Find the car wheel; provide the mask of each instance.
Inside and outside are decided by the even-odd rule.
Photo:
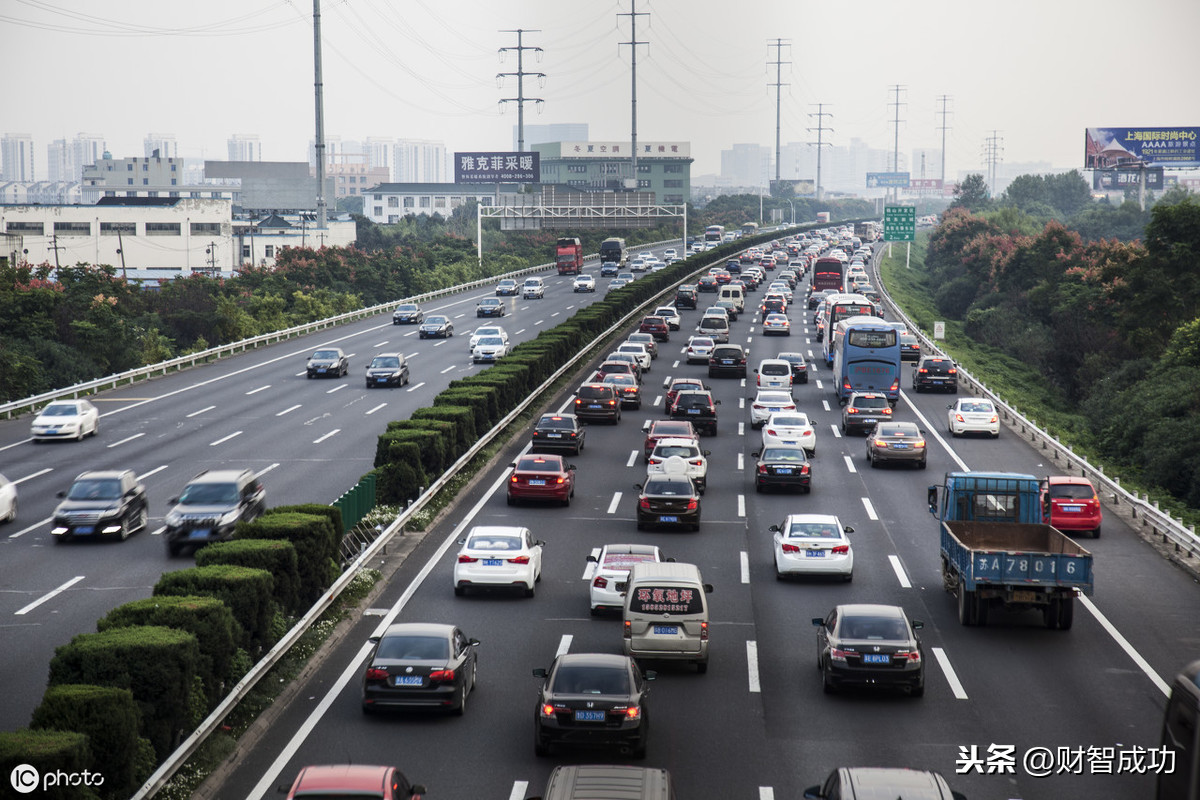
[[[464,586],[458,585],[454,585],[454,592],[455,596],[461,597],[465,595],[466,589]]]
[[[1096,539],[1100,538],[1101,534],[1101,527],[1097,526],[1091,533],[1092,538]],[[11,516],[10,519],[15,517],[16,506],[14,501],[12,518]]]
[[[631,757],[635,760],[645,760],[647,753],[647,746],[643,743],[631,751]]]
[[[538,734],[535,729],[534,740],[534,747],[535,755],[539,757],[546,757],[550,755],[551,751],[550,743]]]
[[[774,573],[775,571],[775,577],[777,581],[782,581],[785,579],[785,575],[780,571],[779,566],[777,561],[773,561]]]
[[[645,525],[643,522],[639,521],[636,524],[636,530],[640,531],[644,531],[645,529]]]
[[[523,593],[526,598],[531,598],[535,596],[535,584],[530,584],[524,588]]]
[[[918,464],[918,468],[922,470],[926,469],[927,467],[927,460],[923,459]]]
[[[457,716],[462,716],[465,712],[467,701],[467,689],[465,679],[464,682],[460,688],[458,701],[452,709],[453,714]]]
[[[853,572],[851,572],[843,576],[843,581],[848,583],[852,582],[853,576]]]
[[[369,716],[375,714],[376,710],[374,707],[363,703],[361,706],[362,713]]]
[[[506,495],[506,502],[508,506],[512,506],[516,505],[515,498],[510,495]]]
[[[997,439],[998,439],[1000,434],[999,435],[999,431],[996,431],[998,432],[992,434],[990,438]]]
[[[823,666],[822,669],[823,692],[827,694],[836,694],[837,688],[831,677],[829,670]]]
[[[866,459],[869,463],[869,465],[872,469],[877,468],[878,465],[876,459],[872,458],[871,452],[867,451],[866,455]]]
[[[149,516],[147,506],[143,506],[138,515],[137,520],[137,525],[134,531],[144,531],[148,528]]]
[[[703,661],[701,662],[697,662],[697,672],[700,674],[706,674],[708,670],[708,661]]]
[[[167,549],[168,557],[175,557],[179,555],[182,546],[173,542],[167,542]],[[61,537],[55,540],[57,541],[62,542]]]
[[[911,686],[909,692],[911,697],[924,697],[925,689],[923,677]]]

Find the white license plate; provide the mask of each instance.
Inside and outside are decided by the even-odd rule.
[[[547,438],[562,438],[562,434],[558,433],[549,433],[551,434],[547,434]]]

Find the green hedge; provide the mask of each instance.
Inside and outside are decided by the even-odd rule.
[[[154,767],[154,751],[149,741],[139,735],[141,716],[131,691],[127,689],[83,684],[66,684],[48,687],[40,705],[33,712],[30,728],[84,733],[87,737],[90,760],[86,768],[104,775],[104,780],[98,792],[103,798],[127,798],[149,777]]]
[[[252,522],[239,525],[235,533],[235,540],[248,540],[275,539],[289,541],[295,549],[299,574],[299,603],[305,608],[317,601],[341,572],[338,564],[340,545],[329,516],[294,512],[280,512],[275,510]]]
[[[269,508],[265,511],[264,515],[291,513],[307,514],[328,517],[333,528],[335,537],[334,550],[335,555],[340,548],[345,532],[345,527],[340,508],[335,506],[313,503],[305,504],[283,505]]]
[[[49,730],[20,730],[13,732],[0,732],[0,782],[0,786],[10,787],[15,767],[23,765],[33,766],[41,775],[61,772],[78,774],[89,768],[91,761],[87,736],[80,732]],[[82,776],[91,781],[93,785],[65,786],[52,786],[27,796],[40,800],[100,800],[96,785],[94,776]],[[17,797],[15,790],[4,796]]]
[[[72,684],[90,684],[130,689],[141,713],[141,734],[149,739],[159,760],[164,759],[176,745],[178,735],[194,726],[195,667],[200,655],[196,637],[188,632],[160,626],[134,626],[75,636],[69,644],[58,647],[50,665],[49,685]]]
[[[434,406],[416,409],[411,416],[411,420],[434,420],[453,423],[456,435],[455,451],[460,455],[472,446],[478,438],[475,422],[476,414],[475,410],[468,406],[437,403],[435,398]]]
[[[301,580],[296,549],[292,542],[281,539],[236,539],[228,541],[215,543],[197,551],[195,562],[198,567],[219,564],[229,564],[266,570],[271,573],[273,580],[273,595],[278,609],[289,615],[296,616],[304,610],[301,600]]]
[[[481,387],[477,387],[475,391],[454,389],[444,391],[434,398],[434,407],[441,407],[454,406],[468,409],[471,413],[472,424],[478,437],[493,427],[498,417],[494,415],[492,408],[494,404],[494,394],[483,391]]]
[[[406,449],[394,455],[392,451],[395,445],[401,443],[411,443],[417,447],[419,465],[426,475],[436,476],[441,474],[448,465],[449,444],[443,431],[435,429],[433,421],[420,421],[402,420],[388,423],[387,429],[378,440],[375,466],[380,466],[397,461],[397,456],[410,457],[411,451]]]
[[[272,645],[271,622],[275,612],[273,596],[273,578],[267,570],[221,564],[180,570],[163,574],[153,590],[154,595],[175,596],[198,595],[215,597],[226,604],[239,624],[238,643],[252,655],[260,649],[265,650]]]
[[[237,649],[237,638],[241,630],[230,609],[221,599],[209,596],[186,596],[162,596],[140,599],[115,608],[97,622],[97,631],[102,632],[115,628],[150,625],[167,627],[188,632],[196,637],[199,649],[199,656],[196,663],[196,673],[202,680],[209,709],[215,706],[235,677],[230,674],[232,661]],[[207,547],[198,551],[197,556],[208,551]],[[209,547],[223,546],[227,543],[215,543]]]

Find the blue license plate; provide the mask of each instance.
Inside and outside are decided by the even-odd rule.
[[[590,404],[589,407],[591,409],[599,409],[602,407],[601,404]]]
[[[1079,512],[1082,510],[1082,506],[1062,506],[1061,510],[1065,512]]]
[[[691,408],[693,409],[687,409],[687,413],[689,414],[698,415],[701,413],[701,409]]]
[[[498,567],[502,565],[503,561],[500,559],[484,559],[482,563],[487,567]]]
[[[325,373],[327,369],[323,368],[318,368],[317,372],[320,373]]]
[[[776,474],[784,475],[788,475],[793,474],[793,468],[776,468]]]
[[[862,658],[863,664],[890,664],[890,656],[886,654],[863,654]]]
[[[393,686],[419,686],[423,685],[423,678],[420,676],[395,676],[393,679]]]
[[[378,383],[386,383],[388,379],[386,378],[378,378],[376,379]]]
[[[721,362],[725,365],[732,365],[734,361],[730,360],[724,360]]]
[[[806,558],[813,557],[818,558],[822,558],[826,556],[826,551],[822,550],[806,550],[805,553]]]
[[[546,485],[546,479],[530,479],[528,482],[530,486],[542,486]]]
[[[678,635],[678,626],[670,625],[653,625],[653,633],[656,635]]]
[[[584,722],[601,722],[605,721],[605,711],[601,710],[576,710],[574,713],[574,720]]]
[[[877,418],[861,418],[860,422],[869,423],[873,423],[877,422]]]
[[[909,449],[909,445],[905,443],[895,443],[891,445],[893,449],[900,450],[904,450]]]
[[[189,532],[189,539],[204,539],[209,537],[210,533],[210,529],[195,529]]]
[[[94,526],[80,526],[75,529],[75,533],[80,535],[93,533],[95,529]]]
[[[780,407],[768,407],[768,411],[771,412],[778,412],[782,410],[782,408]]]
[[[548,435],[547,433],[547,438],[562,438],[562,434],[558,433],[549,433]]]
[[[660,522],[667,523],[675,523],[679,522],[678,516],[660,516]]]

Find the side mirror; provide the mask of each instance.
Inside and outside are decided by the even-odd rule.
[[[461,538],[457,540],[457,544],[461,545],[465,545],[466,544],[466,540],[465,538]]]
[[[584,561],[594,563],[599,563],[597,557],[593,555],[589,554]]]
[[[368,638],[369,643],[376,644],[380,643],[381,637],[379,636],[372,636]]]
[[[517,464],[514,462],[512,462],[507,465],[511,468],[516,468]]]
[[[480,640],[479,640],[475,638],[472,638],[468,640],[468,644],[471,646],[476,646],[480,645]]]
[[[705,583],[703,586],[705,593],[712,593],[713,591],[713,587],[711,584]]]
[[[761,455],[761,451],[755,451],[751,453],[751,454],[753,458],[759,458]],[[773,526],[770,530],[774,530],[778,527],[777,526]]]
[[[820,627],[824,625],[824,620],[820,618],[811,618],[811,624],[816,627]]]
[[[56,496],[61,499],[61,498],[65,498],[66,494],[66,492],[64,491],[60,491],[56,493]],[[177,501],[173,501],[171,502],[175,502]]]
[[[169,499],[168,503],[171,505],[177,505],[179,502],[180,498],[178,497],[174,497]],[[290,786],[289,789],[290,791]]]
[[[719,399],[715,399],[717,400],[714,400],[714,404],[719,405],[723,402]]]
[[[546,678],[548,675],[548,671],[544,668],[534,668],[532,672],[533,677]]]
[[[771,525],[768,530],[771,532],[780,532],[781,530],[780,526],[778,525]]]
[[[927,502],[928,508],[931,513],[936,515],[938,500],[937,496],[938,492],[937,486],[929,486],[927,490]]]
[[[547,543],[543,540],[538,539],[540,540],[535,540],[535,545],[538,546],[543,546],[543,548],[546,544]]]
[[[413,784],[410,790],[410,797],[420,798],[429,793],[428,792],[424,784]]]
[[[574,471],[577,469],[576,465],[570,464],[568,464],[567,467],[568,470]]]
[[[847,533],[852,533],[854,532],[854,528],[850,526],[847,525],[843,527],[843,531]]]
[[[707,456],[711,455],[711,451],[707,450],[703,450],[701,454],[707,457]]]
[[[914,630],[923,629],[924,625],[923,621],[917,620],[912,620],[911,624]]]
[[[664,562],[671,563],[675,563],[676,559],[673,557],[668,557],[664,559]]]
[[[648,670],[643,673],[644,680],[648,681],[652,681],[656,679],[657,675],[656,671],[652,670]]]
[[[639,491],[643,489],[643,484],[634,484],[634,488],[638,489]]]

